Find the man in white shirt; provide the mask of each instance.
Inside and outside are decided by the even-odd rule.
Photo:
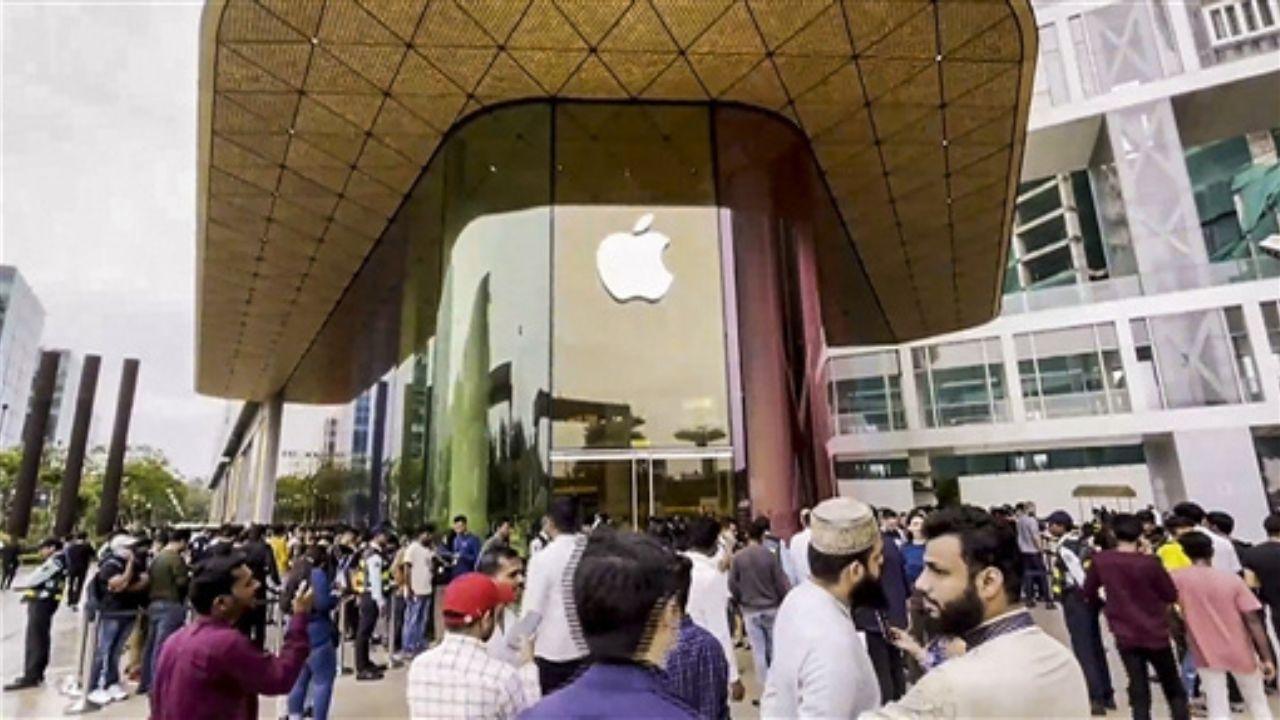
[[[497,613],[495,628],[486,645],[491,656],[518,667],[521,662],[521,653],[524,645],[532,640],[527,635],[527,625],[520,625],[518,608],[523,592],[525,580],[525,569],[524,562],[517,552],[509,546],[495,546],[483,552],[478,559],[476,571],[487,576],[497,583],[510,588],[514,599]]]
[[[504,720],[515,718],[539,699],[536,666],[527,660],[518,668],[489,656],[484,644],[494,632],[496,612],[515,599],[510,586],[499,584],[481,573],[468,573],[453,580],[443,591],[443,615],[447,630],[440,644],[417,657],[410,666],[406,687],[410,716],[414,720],[445,718],[463,718],[479,720]]]
[[[1214,551],[1212,561],[1213,568],[1239,575],[1243,573],[1243,567],[1240,561],[1239,556],[1234,546],[1228,538],[1220,534],[1209,522],[1208,515],[1199,504],[1192,502],[1182,502],[1175,505],[1172,509],[1172,513],[1186,518],[1194,523],[1197,531],[1204,533],[1209,537],[1213,544]]]
[[[572,575],[585,545],[585,539],[576,532],[579,525],[577,507],[572,498],[560,497],[553,500],[543,528],[551,540],[546,547],[530,558],[522,607],[522,619],[535,629],[534,634],[534,654],[539,673],[542,693],[547,695],[569,682],[584,664],[587,654],[576,612],[572,606]]]
[[[788,571],[789,579],[793,588],[809,578],[810,572],[808,550],[811,538],[810,521],[811,511],[807,508],[802,508],[799,513],[799,517],[802,529],[791,537],[788,547],[788,553],[790,560]]]
[[[730,597],[727,572],[722,569],[720,549],[720,526],[713,517],[699,517],[691,522],[688,532],[690,551],[684,553],[692,562],[692,578],[685,612],[692,621],[709,632],[720,644],[725,655],[729,671],[730,694],[734,702],[742,701],[746,690],[740,678],[732,636],[728,621],[728,604]]]
[[[426,621],[431,615],[431,605],[433,589],[433,550],[432,531],[429,526],[423,526],[404,552],[404,563],[407,567],[407,598],[402,637],[402,647],[405,653],[412,656],[422,651],[427,646],[426,633]]]
[[[865,504],[846,496],[822,501],[811,513],[811,533],[807,547],[811,575],[788,594],[780,606],[774,628],[774,654],[761,704],[762,718],[851,718],[880,706],[879,685],[874,667],[852,621],[851,606],[867,605],[880,595],[879,580],[883,557],[883,542],[873,510]]]

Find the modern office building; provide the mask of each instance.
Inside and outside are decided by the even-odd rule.
[[[19,445],[22,439],[22,430],[31,392],[33,380],[39,360],[39,350],[45,315],[43,307],[16,267],[0,265],[0,449]]]
[[[69,441],[75,408],[77,388],[79,383],[83,358],[72,350],[63,348],[53,350],[59,357],[54,389],[45,438],[46,447],[65,446]]]
[[[370,455],[391,458],[386,503],[410,520],[465,512],[480,527],[490,515],[534,516],[559,494],[625,522],[698,510],[764,512],[793,527],[797,508],[837,492],[827,443],[833,433],[825,366],[829,348],[913,341],[982,324],[998,313],[1035,75],[1036,31],[1029,2],[950,0],[654,0],[212,1],[206,7],[202,28],[197,389],[247,401],[215,479],[215,514],[242,519],[270,517],[283,403],[345,404],[374,388]]]
[[[1057,506],[1082,515],[1095,505],[1165,507],[1184,498],[1233,513],[1244,538],[1261,535],[1260,519],[1280,500],[1280,263],[1259,250],[1258,242],[1276,234],[1280,181],[1280,9],[1274,0],[1196,0],[1184,2],[1038,2],[1039,60],[999,319],[976,328],[897,346],[832,349],[828,366],[835,437],[828,443],[845,490],[902,508],[936,493],[985,505],[1031,499],[1045,512]]]

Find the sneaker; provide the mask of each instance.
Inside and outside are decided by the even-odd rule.
[[[383,673],[375,670],[366,670],[358,673],[356,677],[357,681],[367,681],[380,680],[384,677]]]
[[[104,706],[112,702],[112,696],[104,689],[99,688],[89,692],[85,699],[97,706]]]
[[[1107,711],[1102,703],[1092,702],[1090,710],[1090,715],[1094,717],[1106,717]]]
[[[112,701],[121,701],[126,700],[129,696],[129,694],[121,684],[117,683],[105,689]]]

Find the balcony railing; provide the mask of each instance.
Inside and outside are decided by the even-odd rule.
[[[1147,295],[1155,295],[1182,290],[1227,285],[1280,277],[1280,260],[1263,256],[1215,263],[1185,268],[1176,268],[1160,273],[1151,273],[1117,277],[1106,280],[1006,294],[1003,298],[1002,314],[1009,315],[1091,304]]]

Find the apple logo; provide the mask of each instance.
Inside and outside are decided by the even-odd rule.
[[[618,302],[623,303],[638,298],[657,303],[668,291],[674,278],[663,263],[663,252],[670,242],[670,237],[650,229],[654,219],[653,214],[647,213],[639,218],[630,233],[621,232],[608,235],[601,243],[597,251],[597,268],[600,279],[608,293]]]

